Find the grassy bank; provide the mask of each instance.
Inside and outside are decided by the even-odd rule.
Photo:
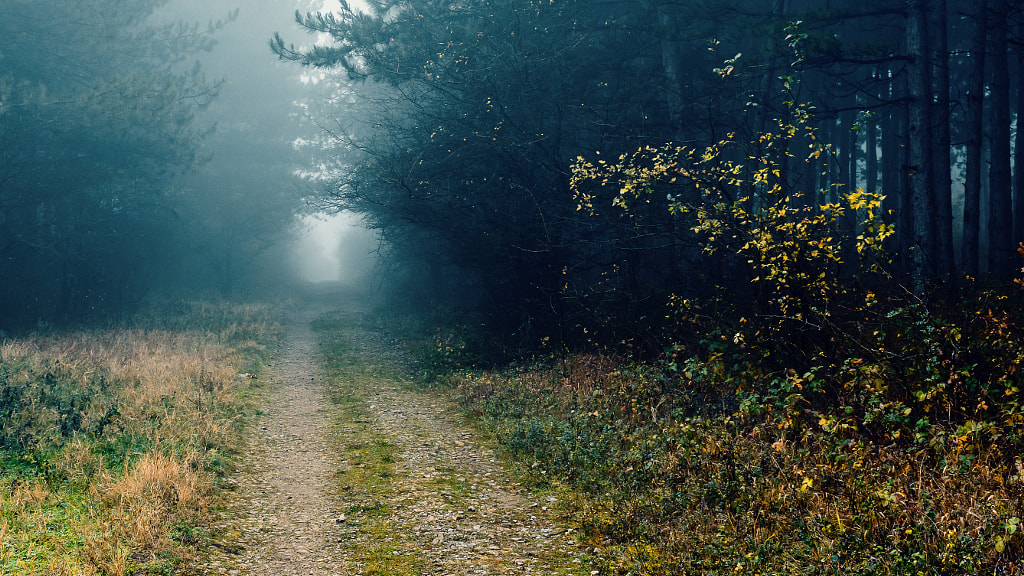
[[[227,469],[240,440],[243,418],[254,410],[249,397],[267,353],[281,333],[269,309],[263,306],[175,302],[153,307],[122,327],[35,334],[4,340],[0,346],[0,574],[93,575],[166,574],[189,553],[188,545],[203,533],[202,523],[214,487]]]
[[[1024,572],[1024,526],[1024,421],[1020,388],[1024,365],[1024,310],[1019,293],[975,292],[950,305],[917,303],[886,306],[870,301],[854,322],[833,329],[832,336],[807,340],[801,350],[762,328],[694,329],[700,337],[671,348],[656,361],[634,362],[615,355],[579,353],[512,365],[496,371],[452,368],[470,353],[441,336],[427,359],[427,374],[449,369],[439,381],[490,429],[530,483],[560,492],[566,515],[594,547],[602,574],[892,574],[1018,574]]]

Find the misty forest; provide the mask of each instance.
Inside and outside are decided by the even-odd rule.
[[[0,576],[23,574],[555,574],[592,575],[745,574],[1024,575],[1024,168],[1024,2],[1017,0],[257,0],[0,0]]]

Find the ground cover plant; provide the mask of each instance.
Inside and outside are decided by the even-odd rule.
[[[884,197],[858,190],[829,189],[807,197],[786,177],[794,167],[793,151],[807,145],[809,165],[830,154],[807,125],[808,109],[791,103],[792,122],[747,144],[734,134],[704,149],[672,146],[642,148],[613,162],[577,160],[572,184],[582,211],[610,205],[637,219],[644,216],[632,206],[646,206],[658,198],[699,237],[706,268],[725,278],[696,295],[666,298],[664,348],[646,356],[615,353],[615,343],[593,341],[593,347],[491,370],[459,368],[475,355],[464,336],[437,337],[425,374],[448,368],[441,380],[487,425],[534,483],[565,492],[566,514],[602,553],[607,574],[1014,574],[1024,571],[1020,518],[1024,515],[1024,419],[1021,390],[1024,355],[1024,292],[1021,281],[986,284],[967,278],[934,286],[915,278],[907,288],[887,272],[886,244],[894,229],[877,219]]]
[[[187,545],[202,537],[205,512],[211,504],[212,491],[230,465],[246,415],[255,409],[249,397],[268,352],[281,333],[268,306],[177,302],[154,305],[120,327],[30,333],[0,342],[0,574],[114,575],[167,573],[189,553]]]
[[[749,349],[724,338],[706,340],[694,349],[676,349],[656,363],[639,364],[606,354],[574,354],[559,360],[495,371],[459,371],[444,379],[468,409],[483,419],[533,482],[566,492],[567,514],[595,545],[602,546],[609,574],[967,574],[1018,573],[1024,549],[1018,529],[1024,502],[1019,382],[1021,316],[1018,295],[996,308],[962,308],[926,312],[919,308],[892,309],[879,324],[905,341],[888,355],[813,356],[819,363],[806,371],[780,370],[771,374],[750,358]],[[958,360],[946,364],[942,357],[955,353]]]

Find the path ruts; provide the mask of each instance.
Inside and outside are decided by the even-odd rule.
[[[344,485],[344,471],[354,464],[344,457],[344,446],[365,442],[364,423],[346,421],[329,399],[330,385],[317,371],[317,347],[309,326],[318,313],[308,310],[290,315],[287,341],[271,367],[262,416],[257,421],[250,446],[235,478],[222,521],[213,528],[217,543],[208,558],[194,568],[202,574],[337,576],[361,575],[380,568],[366,561],[369,550],[412,556],[418,573],[438,576],[560,574],[592,574],[575,544],[575,535],[554,520],[550,502],[516,485],[446,398],[410,388],[392,377],[365,377],[355,390],[370,413],[373,434],[394,445],[394,474],[387,479],[387,516],[373,519],[374,530],[353,511],[367,504],[367,495]],[[357,327],[355,312],[348,312],[351,329],[345,336],[355,345],[371,374],[394,374],[396,370],[373,370],[397,359],[378,337]]]

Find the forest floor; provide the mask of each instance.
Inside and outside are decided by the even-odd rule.
[[[457,406],[440,394],[415,388],[402,368],[400,352],[360,322],[357,310],[346,310],[323,316],[324,310],[310,307],[291,312],[286,321],[287,339],[265,376],[261,413],[251,430],[251,437],[210,528],[210,545],[191,568],[197,574],[334,576],[360,574],[489,575],[512,574],[595,574],[575,534],[558,519],[554,497],[525,490],[503,467],[484,433],[463,418]],[[322,361],[322,354],[335,354],[335,370]]]

